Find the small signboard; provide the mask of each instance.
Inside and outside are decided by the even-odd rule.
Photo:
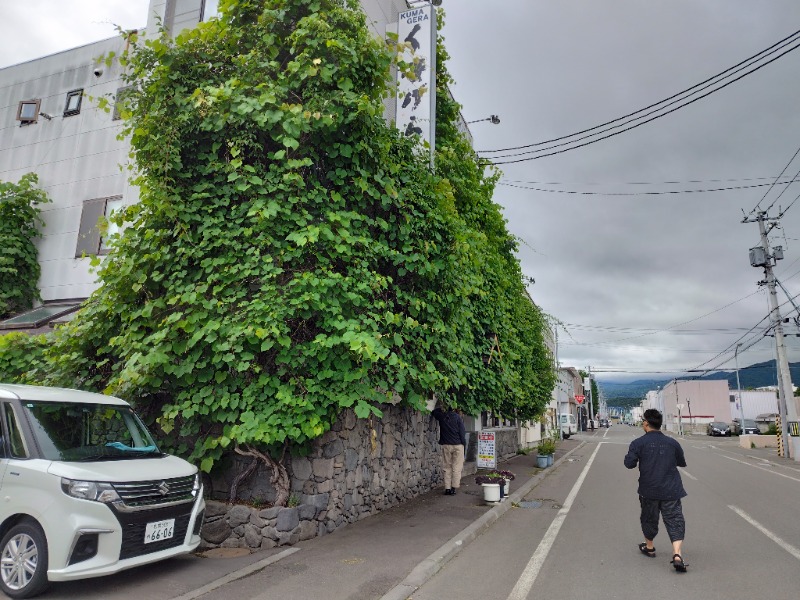
[[[796,421],[788,421],[787,423],[789,435],[793,437],[800,437],[800,423]]]
[[[496,458],[495,441],[495,432],[486,431],[478,434],[477,468],[496,468],[497,464]]]

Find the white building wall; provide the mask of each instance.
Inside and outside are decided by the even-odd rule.
[[[127,161],[129,144],[116,138],[121,129],[121,121],[112,119],[112,114],[97,108],[97,99],[103,96],[113,98],[122,84],[119,64],[114,60],[110,66],[100,63],[100,58],[113,52],[119,55],[125,48],[124,38],[116,37],[6,68],[0,70],[0,180],[15,182],[25,173],[34,172],[53,203],[42,206],[43,234],[37,243],[42,270],[39,285],[43,301],[86,298],[98,287],[87,258],[75,257],[84,201],[121,195],[125,204],[138,202],[138,190],[127,183],[128,174],[120,168]],[[142,16],[142,23],[147,25],[147,36],[155,36],[160,20],[173,35],[200,22],[203,0],[152,0],[147,14]],[[405,0],[362,0],[374,33],[383,38],[387,22],[396,21],[396,13],[406,8]],[[41,99],[40,111],[53,117],[49,120],[41,116],[36,123],[23,126],[16,120],[19,101]],[[63,117],[67,93],[77,89],[84,89],[80,114]],[[94,69],[102,67],[102,74],[95,76]]]
[[[664,418],[664,428],[669,431],[677,432],[678,428],[678,404],[683,404],[680,414],[684,431],[694,430],[698,432],[705,431],[705,426],[708,422],[715,421],[730,422],[730,406],[728,382],[724,380],[705,381],[695,380],[688,381],[674,380],[665,385],[661,393],[662,395]]]
[[[761,391],[743,390],[739,392],[736,390],[730,390],[730,418],[741,418],[741,414],[738,401],[740,392],[744,413],[744,419],[754,419],[760,414],[779,413],[778,405],[777,392],[773,391]]]
[[[113,96],[121,85],[119,65],[115,60],[110,66],[99,63],[100,57],[125,49],[121,36],[13,66],[0,70],[0,180],[17,182],[23,174],[34,172],[53,203],[41,206],[44,228],[37,244],[42,271],[40,287],[43,300],[86,298],[96,286],[93,275],[89,271],[89,259],[75,258],[83,202],[90,199],[119,195],[131,197],[126,180],[119,167],[127,158],[127,144],[116,140],[122,122],[112,120],[112,115],[98,108],[96,100],[105,95]],[[16,119],[20,101],[41,100],[40,112],[53,118],[40,116],[34,124],[22,125]],[[84,89],[80,113],[63,117],[68,92]],[[95,76],[95,69],[102,69],[102,73]]]

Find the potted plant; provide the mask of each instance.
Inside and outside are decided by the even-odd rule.
[[[496,472],[492,472],[476,476],[475,482],[483,487],[484,495],[484,500],[488,503],[493,503],[501,501],[506,480],[504,476]]]
[[[508,470],[501,470],[496,472],[501,475],[505,478],[505,486],[504,495],[510,495],[510,485],[511,481],[515,479],[514,473]]]
[[[555,440],[547,438],[540,441],[537,447],[537,466],[540,468],[545,468],[551,464],[552,455],[555,453]]]

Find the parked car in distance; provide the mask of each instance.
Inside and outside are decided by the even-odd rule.
[[[734,418],[731,428],[733,435],[751,434],[755,434],[757,435],[761,433],[759,428],[755,421],[750,419],[744,419],[744,428],[742,428],[740,418]]]
[[[0,384],[0,498],[0,591],[12,598],[28,598],[43,592],[51,582],[73,580],[105,575],[191,552],[199,545],[205,504],[199,470],[184,460],[161,452],[148,430],[127,402],[114,397],[68,389]]]
[[[727,423],[716,421],[707,424],[707,435],[714,436],[731,436],[731,428]]]

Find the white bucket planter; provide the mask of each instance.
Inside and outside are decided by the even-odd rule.
[[[500,494],[500,484],[485,483],[481,484],[483,488],[485,502],[489,503],[493,503],[500,502],[501,497]]]

